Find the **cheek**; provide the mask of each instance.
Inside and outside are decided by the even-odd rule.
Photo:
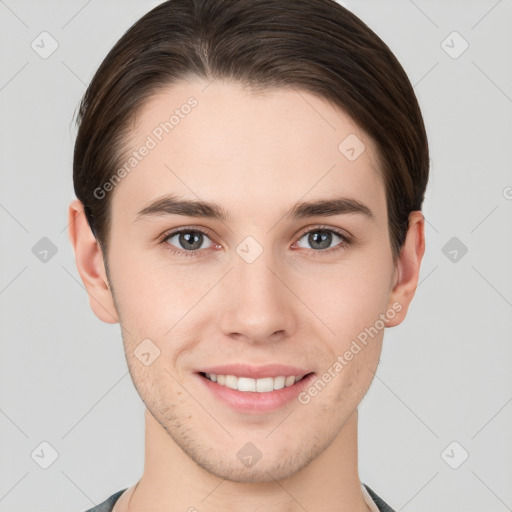
[[[118,259],[111,272],[114,284],[115,298],[122,324],[129,332],[149,329],[153,335],[157,334],[161,336],[167,332],[197,299],[198,287],[202,288],[200,282],[189,272],[171,267],[165,263],[126,257]],[[145,336],[149,336],[148,332],[140,332]]]
[[[297,293],[314,312],[323,323],[330,328],[330,338],[337,340],[339,350],[348,342],[366,328],[373,326],[378,319],[380,314],[384,313],[388,300],[389,288],[388,284],[389,276],[383,271],[371,265],[353,264],[339,266],[337,270],[332,268],[326,273],[318,274],[299,283],[297,287]]]
[[[343,375],[343,385],[335,388],[334,402],[341,404],[345,403],[350,407],[356,407],[360,402],[371,384],[377,366],[381,348],[381,344],[379,339],[375,338],[366,347],[359,344],[362,348],[360,352],[353,357],[344,367],[341,373],[345,372]]]
[[[154,416],[171,423],[177,418],[177,412],[181,407],[186,406],[190,407],[190,398],[179,383],[180,377],[176,377],[168,367],[164,352],[149,366],[145,366],[137,357],[133,355],[133,351],[127,350],[127,361],[132,381],[140,397],[146,406]]]
[[[179,386],[166,371],[172,371],[183,352],[193,350],[194,344],[183,340],[200,339],[200,332],[196,337],[191,334],[197,327],[198,314],[204,313],[204,305],[200,300],[212,286],[211,280],[205,275],[204,279],[191,271],[191,267],[179,269],[173,268],[166,264],[152,264],[150,272],[146,264],[142,265],[136,261],[125,260],[117,266],[115,294],[122,330],[126,357],[135,381],[148,386],[153,382],[155,389],[164,387],[176,388],[176,397],[181,393]],[[150,367],[146,367],[137,359],[136,353],[143,359],[149,359],[144,353],[149,353],[149,358],[157,357]],[[181,375],[174,376],[181,381]]]

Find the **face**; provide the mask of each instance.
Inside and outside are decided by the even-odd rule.
[[[137,116],[125,161],[138,150],[137,162],[112,191],[112,226],[108,256],[110,282],[124,340],[126,357],[134,384],[151,415],[182,450],[208,472],[233,481],[258,482],[287,477],[305,467],[333,441],[368,390],[381,352],[384,322],[401,306],[392,306],[390,293],[396,280],[389,237],[385,193],[374,144],[348,117],[311,93],[280,88],[264,93],[248,92],[235,83],[215,81],[209,85],[200,81],[173,87],[152,97]],[[153,202],[170,195],[177,201],[202,201],[218,207],[198,210],[174,204],[147,210]],[[343,199],[365,206],[368,212],[348,207],[349,201],[330,204],[331,209],[294,208],[299,204]],[[295,384],[268,393],[269,382],[279,388],[285,377],[307,375]],[[199,372],[235,375],[214,384]],[[255,465],[239,463],[246,455],[262,457]],[[244,392],[228,388],[232,386],[257,386],[260,391]],[[176,110],[172,130],[164,124]],[[233,378],[254,376],[264,381]],[[226,365],[241,365],[236,368],[217,368]]]

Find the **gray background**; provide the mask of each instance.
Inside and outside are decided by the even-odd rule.
[[[360,477],[398,511],[512,511],[512,343],[512,229],[512,0],[447,1],[405,0],[395,1],[355,0],[344,3],[383,38],[400,60],[413,83],[424,114],[431,148],[431,177],[424,207],[427,247],[417,291],[405,323],[386,332],[381,363],[372,387],[360,407]],[[0,217],[2,260],[0,267],[1,354],[0,455],[0,511],[83,511],[139,479],[143,468],[143,405],[131,382],[124,357],[119,326],[101,323],[93,314],[76,267],[67,232],[67,206],[74,197],[72,183],[73,113],[92,75],[112,45],[132,23],[160,1],[0,1],[1,67],[0,84],[1,160]],[[45,30],[59,44],[55,52],[44,60],[30,45]],[[51,241],[57,251],[41,262],[40,245]],[[40,466],[52,462],[52,449],[59,455],[46,470]],[[459,55],[466,40],[470,47]]]

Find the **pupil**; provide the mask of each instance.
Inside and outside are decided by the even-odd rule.
[[[315,243],[320,243],[320,249],[324,249],[329,247],[331,242],[332,234],[326,231],[318,231],[311,234],[310,233],[309,242],[313,248]],[[319,236],[316,234],[321,233]]]
[[[180,242],[183,246],[187,246],[188,244],[188,248],[192,248],[196,249],[200,247],[201,245],[201,239],[202,235],[200,233],[194,232],[181,233],[181,238]],[[185,242],[187,243],[183,243],[183,240],[187,241]],[[199,241],[199,243],[196,242]]]

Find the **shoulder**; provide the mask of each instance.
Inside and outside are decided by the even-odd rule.
[[[381,498],[367,485],[363,484],[364,487],[367,491],[369,495],[374,502],[380,512],[394,512],[396,511],[392,508]]]
[[[89,509],[84,512],[111,512],[115,504],[122,494],[127,489],[123,489],[118,491],[101,503]]]

